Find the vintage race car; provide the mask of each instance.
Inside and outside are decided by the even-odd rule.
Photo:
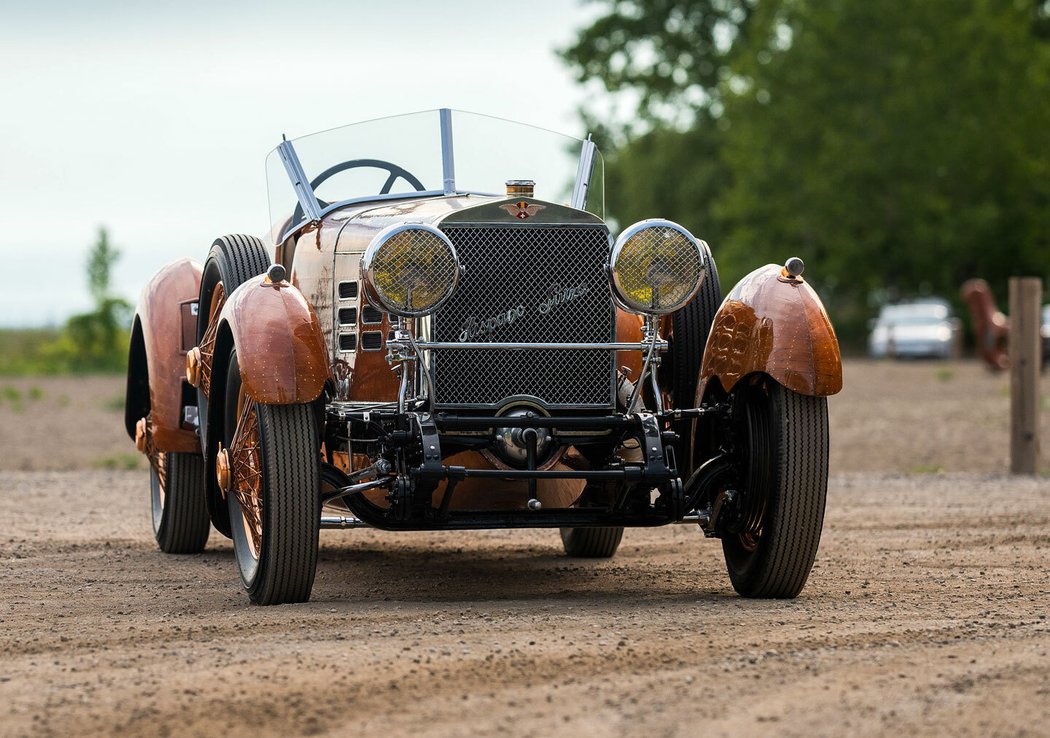
[[[185,258],[165,266],[145,287],[132,328],[126,404],[126,429],[149,459],[154,536],[165,553],[201,551],[213,526],[233,541],[242,583],[254,604],[306,601],[314,580],[320,529],[369,526],[396,531],[539,527],[557,528],[569,557],[612,557],[626,527],[688,523],[721,540],[730,581],[747,597],[795,597],[805,585],[821,536],[828,472],[827,397],[841,389],[841,362],[834,330],[797,257],[753,271],[724,297],[710,248],[678,224],[657,218],[630,225],[615,237],[604,219],[603,162],[593,143],[494,118],[444,109],[353,125],[281,143],[266,160],[272,226],[264,238],[232,234],[215,239],[204,263]]]

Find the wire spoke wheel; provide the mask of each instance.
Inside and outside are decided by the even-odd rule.
[[[733,392],[734,419],[732,431],[737,449],[737,461],[742,471],[737,498],[731,503],[722,532],[723,552],[731,582],[738,593],[746,597],[791,598],[797,596],[805,584],[814,561],[822,529],[828,477],[828,423],[826,398],[805,396],[788,390],[767,376],[759,375],[740,382]]]
[[[242,383],[236,348],[230,355],[225,398],[224,444],[219,456],[220,477],[225,477],[226,495],[235,554],[243,585],[253,603],[266,605],[305,601],[309,599],[316,568],[321,508],[320,458],[317,425],[311,404],[268,405],[255,402],[248,395]]]
[[[247,543],[253,558],[258,561],[263,532],[263,502],[258,417],[255,403],[249,400],[242,385],[237,397],[238,419],[229,450],[232,492],[236,497],[239,506]]]
[[[199,352],[197,398],[202,449],[209,469],[214,467],[219,443],[229,447],[228,440],[219,434],[212,438],[211,425],[221,429],[224,423],[215,419],[211,411],[211,400],[213,396],[221,400],[225,386],[222,370],[229,346],[218,347],[220,317],[226,301],[241,284],[255,276],[265,273],[271,262],[268,248],[256,237],[239,234],[229,234],[216,239],[213,243],[203,267],[198,302],[198,318],[196,334],[197,348]],[[214,477],[210,474],[207,480],[208,492],[206,498],[212,523],[219,532],[228,537],[232,537],[232,526],[229,517],[229,506],[214,482]],[[221,402],[214,409],[217,416],[225,413],[225,408]]]

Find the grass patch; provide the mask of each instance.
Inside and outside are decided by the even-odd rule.
[[[143,468],[143,461],[144,457],[140,454],[134,453],[120,453],[95,459],[92,463],[92,467],[98,469],[121,470],[134,470]]]
[[[13,404],[21,402],[22,398],[22,394],[16,387],[9,385],[5,385],[2,390],[2,395],[3,399]]]
[[[954,379],[956,373],[950,368],[940,368],[935,371],[935,376],[938,381],[942,383],[947,383]]]
[[[32,401],[38,401],[43,399],[45,393],[40,387],[36,386],[31,386],[27,393],[28,398]]]
[[[42,358],[46,347],[54,343],[60,333],[57,329],[0,329],[0,376],[21,376],[29,374],[42,374],[51,373]]]

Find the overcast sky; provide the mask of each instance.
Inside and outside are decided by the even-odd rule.
[[[58,324],[71,313],[90,308],[83,263],[100,226],[105,225],[123,255],[114,274],[116,291],[135,301],[144,282],[163,264],[183,254],[203,259],[213,238],[229,231],[262,234],[268,222],[263,160],[284,133],[291,137],[371,118],[439,107],[452,107],[513,119],[578,136],[583,134],[575,112],[585,96],[555,54],[597,10],[570,0],[531,0],[527,4],[409,0],[354,2],[220,2],[136,3],[124,0],[0,2],[0,247],[8,275],[0,292],[0,326]]]

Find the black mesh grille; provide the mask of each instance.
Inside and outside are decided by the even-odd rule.
[[[608,231],[603,227],[561,227],[524,225],[491,227],[449,226],[443,229],[455,245],[465,273],[452,297],[433,317],[434,340],[451,342],[611,342],[615,336],[614,312],[605,271],[609,250]],[[526,350],[448,350],[434,351],[436,398],[438,405],[493,406],[514,395],[534,396],[550,405],[610,406],[614,403],[612,383],[614,356],[612,351]]]

